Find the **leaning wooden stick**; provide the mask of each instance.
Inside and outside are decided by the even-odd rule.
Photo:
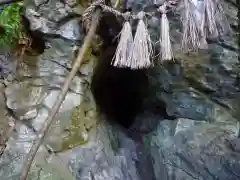
[[[62,102],[64,101],[66,95],[69,88],[71,82],[83,61],[83,58],[88,49],[93,38],[95,34],[99,20],[100,15],[101,11],[100,9],[97,9],[92,17],[91,25],[87,35],[81,48],[75,63],[74,64],[72,69],[65,82],[60,94],[59,95],[52,109],[43,126],[38,134],[38,137],[33,144],[26,158],[26,160],[23,166],[23,170],[21,174],[20,180],[26,180],[29,171],[35,156],[47,133],[51,124],[53,123],[54,118],[60,107]]]

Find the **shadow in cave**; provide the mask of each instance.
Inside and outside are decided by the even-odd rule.
[[[31,42],[30,47],[31,51],[27,50],[26,51],[27,54],[42,54],[46,48],[45,43],[45,41],[43,37],[44,37],[43,33],[39,31],[32,31],[30,28],[30,23],[28,19],[23,14],[21,17],[21,23],[23,26],[25,30],[26,35],[30,37],[31,38]]]
[[[107,119],[111,121],[121,125],[126,128],[128,128],[132,125],[137,114],[139,114],[143,111],[147,110],[151,114],[156,114],[160,115],[164,118],[168,118],[166,111],[166,106],[164,102],[158,102],[158,105],[154,104],[143,104],[145,99],[149,94],[149,85],[147,71],[149,69],[133,70],[126,68],[117,68],[112,66],[111,63],[115,53],[117,45],[117,41],[116,36],[118,35],[122,28],[116,19],[116,17],[106,13],[100,20],[99,27],[97,33],[102,38],[103,42],[100,53],[99,63],[95,69],[92,81],[92,85],[91,89],[97,105],[101,113],[105,115]],[[156,120],[159,121],[158,117]]]
[[[112,66],[111,62],[116,50],[117,44],[116,37],[121,30],[121,27],[116,19],[116,17],[111,15],[105,14],[100,21],[98,31],[98,35],[102,38],[103,42],[100,52],[100,56],[97,67],[95,68],[92,80],[91,89],[97,105],[101,113],[105,115],[106,119],[111,122],[118,124],[128,129],[126,133],[127,136],[134,140],[138,159],[136,163],[136,167],[139,173],[140,179],[145,180],[145,179],[156,180],[154,175],[153,160],[149,150],[145,146],[139,133],[131,131],[131,125],[137,121],[136,115],[145,110],[144,101],[149,92],[149,83],[146,69],[137,70],[133,70],[126,68],[117,68]],[[120,146],[124,146],[124,144],[119,137]],[[165,112],[165,106],[161,108],[160,113],[164,110]]]
[[[126,128],[128,128],[131,126],[136,115],[140,110],[145,94],[146,96],[148,85],[148,79],[144,71],[146,70],[133,70],[126,68],[118,68],[114,67],[110,64],[115,52],[115,47],[108,47],[102,54],[99,65],[96,67],[95,72],[92,83],[92,91],[95,98],[97,104],[101,113],[105,114],[108,120],[116,122]]]
[[[136,116],[142,109],[142,104],[144,99],[148,92],[148,78],[144,69],[140,70],[133,70],[126,68],[118,68],[111,66],[111,61],[114,55],[116,49],[114,46],[105,49],[100,57],[98,65],[95,70],[92,81],[92,91],[95,98],[97,104],[101,113],[105,114],[108,121],[118,124],[128,129],[130,128],[134,121]],[[127,132],[127,136],[134,140],[136,147],[136,151],[138,158],[138,162],[136,163],[136,167],[139,173],[139,178],[143,180],[147,179],[152,180],[156,180],[153,169],[152,162],[153,162],[151,154],[142,142],[141,137],[136,134],[130,133],[128,130]],[[121,145],[126,148],[127,144],[123,145],[122,138],[119,138]]]
[[[122,27],[115,17],[110,13],[104,13],[100,21],[99,26],[97,32],[103,41],[100,54],[99,63],[95,69],[92,81],[92,86],[91,88],[97,105],[101,113],[105,115],[108,120],[114,122],[121,125],[126,128],[129,128],[132,124],[135,118],[136,114],[140,111],[142,102],[147,91],[148,85],[148,79],[144,69],[140,70],[132,70],[128,68],[117,68],[112,66],[111,62],[116,50],[117,44],[117,36],[121,30]]]

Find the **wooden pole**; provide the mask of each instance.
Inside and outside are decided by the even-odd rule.
[[[77,58],[70,73],[67,78],[62,89],[60,94],[59,94],[57,99],[46,120],[38,134],[38,137],[34,142],[28,154],[24,163],[23,168],[21,175],[20,180],[26,180],[29,171],[35,156],[47,133],[49,129],[49,128],[53,122],[55,116],[64,100],[72,80],[79,69],[81,64],[82,64],[84,56],[88,49],[94,36],[99,22],[101,11],[100,9],[97,9],[94,14],[92,19],[90,28],[88,33],[80,50]]]

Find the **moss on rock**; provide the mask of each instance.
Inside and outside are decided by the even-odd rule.
[[[0,12],[0,24],[4,30],[2,33],[2,35],[0,37],[0,47],[10,49],[14,48],[18,43],[24,32],[24,29],[21,23],[21,18],[23,11],[23,7],[22,3],[14,3],[10,5],[9,5],[6,7],[1,11]]]

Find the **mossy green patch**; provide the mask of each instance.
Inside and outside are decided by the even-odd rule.
[[[3,26],[4,30],[3,36],[2,34],[0,37],[0,47],[9,49],[14,48],[15,44],[16,46],[18,42],[20,37],[24,30],[24,29],[21,23],[21,16],[23,12],[23,7],[22,3],[15,3],[13,4],[12,4],[3,9],[4,10],[0,12],[0,25]]]

